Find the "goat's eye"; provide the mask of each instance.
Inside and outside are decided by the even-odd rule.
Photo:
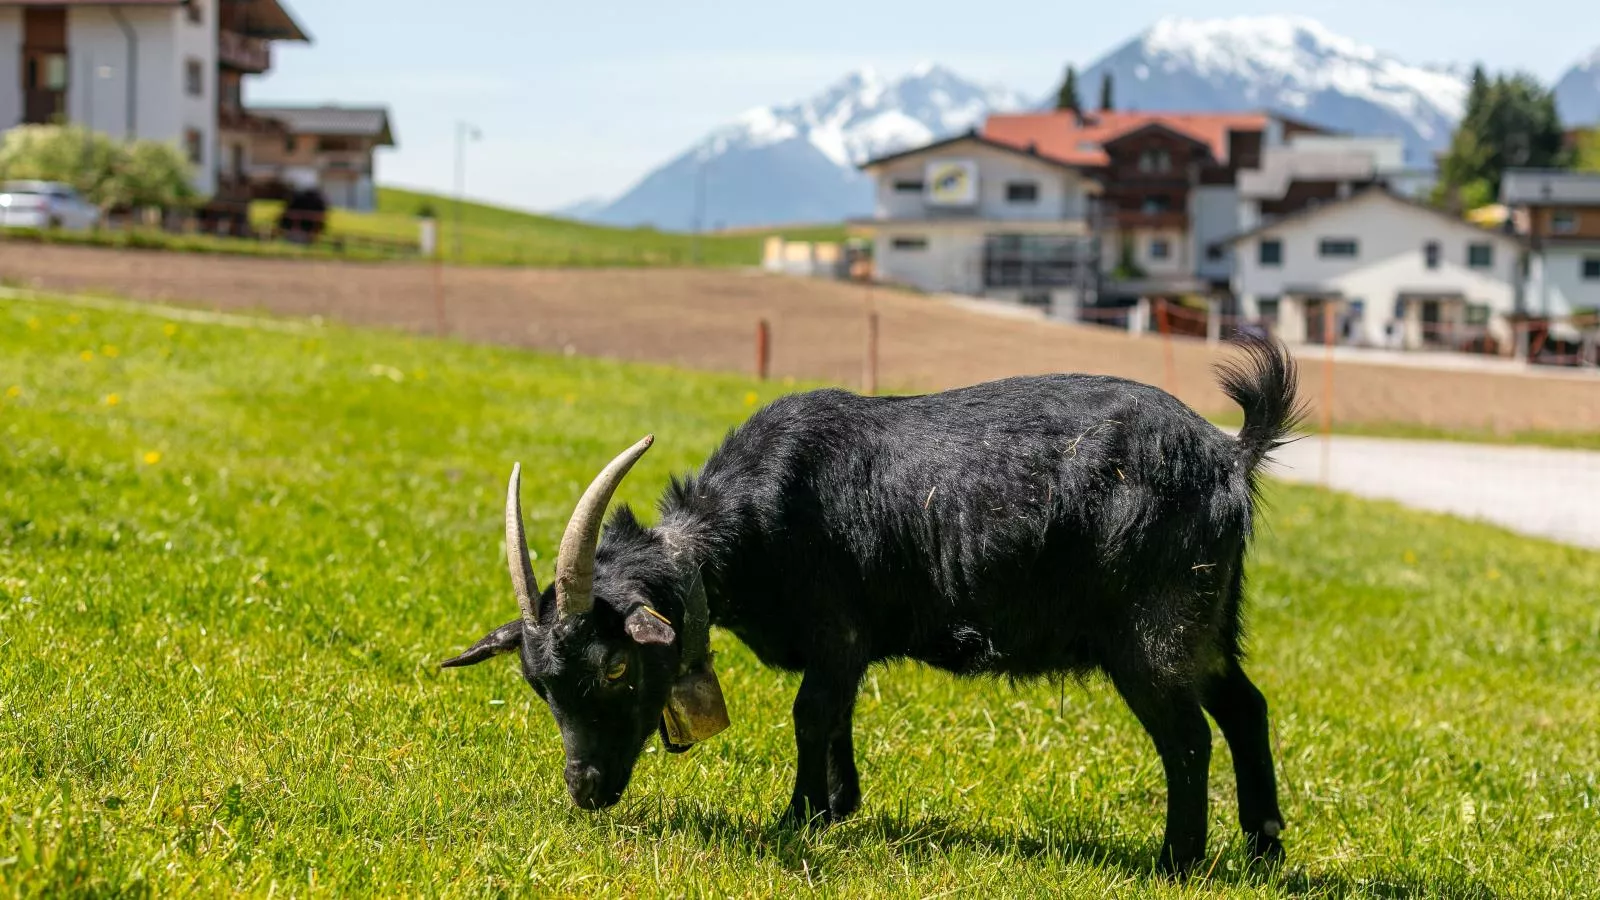
[[[605,679],[609,682],[614,682],[623,677],[627,670],[627,662],[625,658],[619,656],[610,661],[605,671]]]

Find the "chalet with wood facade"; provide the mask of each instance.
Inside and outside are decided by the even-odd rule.
[[[397,146],[386,107],[320,106],[256,106],[249,110],[254,117],[273,121],[280,126],[276,133],[259,135],[252,146],[249,176],[257,196],[282,197],[296,189],[320,189],[329,206],[366,212],[376,208],[375,151]]]
[[[310,40],[281,0],[0,0],[0,128],[67,121],[119,137],[163,140],[182,147],[195,167],[195,188],[220,200],[248,200],[244,176],[252,137],[277,129],[277,123],[249,116],[241,101],[243,80],[271,69],[273,42]]]

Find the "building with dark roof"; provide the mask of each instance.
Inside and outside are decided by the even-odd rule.
[[[280,196],[298,188],[315,188],[321,191],[330,206],[368,212],[376,206],[375,155],[378,149],[398,146],[386,106],[318,106],[251,106],[251,115],[278,123],[280,133],[259,136],[252,145],[250,177],[258,196]]]

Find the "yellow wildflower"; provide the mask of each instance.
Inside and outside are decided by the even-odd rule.
[[[163,331],[166,336],[171,337],[176,335],[178,328],[175,324],[169,323],[163,326]]]
[[[67,318],[68,323],[75,325],[81,323],[81,316],[76,313],[70,313]]]
[[[143,456],[143,460],[146,465],[155,465],[161,461],[161,452],[153,450],[146,452]]]
[[[747,392],[744,398],[744,402],[746,406],[752,406],[756,404],[759,398],[756,392],[752,391],[751,392]]]
[[[95,355],[92,350],[85,350],[80,353],[80,359],[86,362],[92,361]]]
[[[1418,560],[1417,554],[1412,549],[1406,549],[1403,554],[1403,560],[1406,565],[1415,565]]]
[[[102,355],[108,358],[116,358],[120,352],[116,346],[107,344],[102,347],[101,350]]]
[[[35,331],[40,330],[41,326],[40,320],[36,317],[30,317],[27,323],[28,328]]]
[[[120,402],[120,396],[115,393],[111,393],[104,398],[105,404],[109,406],[117,406]]]
[[[20,397],[22,394],[22,387],[14,385],[7,389],[6,396],[13,399]]]

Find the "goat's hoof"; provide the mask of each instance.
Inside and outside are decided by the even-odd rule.
[[[1163,847],[1159,857],[1158,872],[1165,877],[1180,880],[1189,878],[1200,866],[1204,859],[1204,852],[1176,853],[1171,847]]]
[[[859,793],[846,794],[835,794],[830,797],[828,813],[831,820],[836,822],[847,818],[856,812],[862,803]]]
[[[1285,856],[1285,850],[1281,840],[1276,834],[1270,835],[1263,832],[1248,832],[1246,836],[1247,849],[1252,863],[1269,867],[1275,867],[1283,863]]]
[[[825,827],[833,821],[833,815],[827,807],[817,809],[806,803],[791,803],[780,819],[780,823],[783,827],[794,830],[800,830]]]

